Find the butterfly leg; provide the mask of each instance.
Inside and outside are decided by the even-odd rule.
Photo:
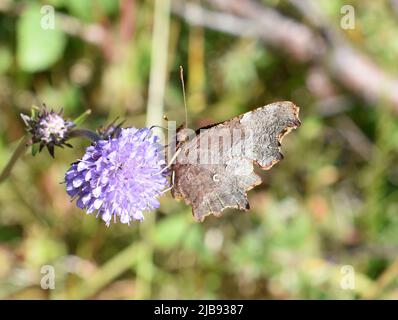
[[[175,179],[175,171],[173,171],[172,174],[172,185],[168,188],[163,191],[162,190],[162,194],[163,194],[169,191],[174,187]]]
[[[177,157],[181,151],[181,149],[177,150],[168,164],[168,165],[158,172],[157,172],[151,175],[153,176],[158,175],[162,173],[171,167],[174,161]]]

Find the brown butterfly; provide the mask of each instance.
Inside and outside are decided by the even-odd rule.
[[[207,215],[212,214],[218,217],[225,208],[235,208],[248,211],[249,205],[246,192],[262,182],[260,177],[254,173],[254,164],[264,170],[268,170],[283,158],[280,149],[282,138],[293,129],[297,128],[301,124],[299,118],[299,109],[294,103],[287,101],[272,103],[241,115],[224,122],[198,129],[195,135],[188,138],[177,138],[183,133],[183,128],[177,131],[176,157],[171,166],[173,177],[172,195],[177,199],[182,199],[192,207],[194,217],[201,222]]]

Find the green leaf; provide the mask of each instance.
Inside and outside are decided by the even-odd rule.
[[[66,36],[59,28],[56,17],[54,18],[55,25],[54,29],[49,28],[47,29],[42,27],[48,19],[50,13],[47,12],[41,13],[41,7],[35,5],[31,5],[24,10],[17,23],[17,60],[21,69],[28,72],[35,72],[44,70],[50,67],[61,58],[66,44]]]
[[[72,121],[76,125],[78,125],[85,121],[85,120],[91,113],[91,109],[88,109]]]
[[[34,156],[38,153],[39,149],[39,144],[35,143],[37,144],[33,144],[31,147],[31,151],[33,157]]]
[[[31,117],[32,119],[36,119],[37,114],[38,114],[39,109],[36,105],[32,105],[31,110]]]

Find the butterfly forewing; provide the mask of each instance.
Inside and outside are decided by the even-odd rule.
[[[235,208],[245,210],[249,209],[249,204],[247,198],[247,191],[261,183],[261,179],[253,170],[253,163],[264,169],[269,169],[283,157],[280,151],[280,144],[284,135],[301,124],[298,115],[299,109],[294,103],[286,101],[272,103],[213,126],[204,128],[195,136],[188,141],[178,144],[179,154],[171,168],[174,173],[174,187],[171,192],[176,199],[184,199],[186,203],[192,206],[194,217],[201,222],[208,214],[220,215],[225,208]]]

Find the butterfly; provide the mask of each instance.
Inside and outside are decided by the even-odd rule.
[[[247,191],[262,183],[260,176],[254,172],[254,165],[264,170],[268,170],[283,158],[280,148],[283,137],[292,130],[300,126],[299,109],[293,102],[286,101],[272,103],[243,114],[226,121],[198,129],[193,135],[184,135],[184,127],[178,128],[177,137],[175,159],[169,167],[173,177],[173,185],[171,192],[174,198],[184,200],[186,204],[191,205],[194,217],[199,221],[203,221],[205,217],[211,214],[218,216],[227,208],[234,208],[242,210],[249,210],[250,206],[247,198]]]

